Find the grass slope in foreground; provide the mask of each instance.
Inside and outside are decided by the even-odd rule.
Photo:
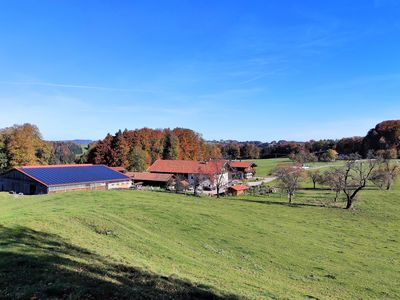
[[[15,198],[0,192],[0,297],[69,297],[73,298],[92,297],[122,298],[134,295],[138,298],[219,298],[324,299],[400,299],[399,259],[400,255],[400,186],[396,185],[392,191],[382,192],[372,189],[363,192],[354,212],[326,206],[332,195],[327,191],[302,191],[295,200],[300,205],[288,206],[285,198],[278,195],[268,198],[247,197],[211,199],[155,192],[123,191],[103,191]]]

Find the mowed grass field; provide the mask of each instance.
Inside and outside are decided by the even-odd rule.
[[[271,175],[275,168],[279,165],[290,165],[294,163],[289,159],[287,158],[277,158],[275,159],[258,159],[248,160],[252,162],[253,162],[257,165],[256,170],[256,176],[262,177],[269,176]]]
[[[144,191],[110,191],[80,192],[52,195],[16,197],[0,192],[0,298],[92,298],[217,299],[221,298],[276,299],[400,299],[400,184],[396,185],[392,191],[383,192],[371,187],[361,193],[353,211],[342,210],[343,203],[332,204],[333,194],[327,190],[310,190],[310,183],[295,197],[293,206],[287,205],[285,196],[256,197],[196,198],[190,196]]]
[[[295,163],[288,158],[277,158],[273,159],[258,159],[248,160],[253,162],[257,165],[256,170],[256,176],[260,177],[271,176],[274,169],[278,166],[289,166]],[[345,163],[345,161],[338,161],[340,160],[332,162],[319,162],[305,163],[305,165],[312,169],[324,169],[335,166],[343,166]]]

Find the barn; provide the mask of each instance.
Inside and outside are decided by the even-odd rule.
[[[130,188],[132,183],[129,177],[106,166],[100,165],[83,164],[81,165],[60,165],[38,166],[27,166],[14,168],[6,172],[0,176],[0,191],[4,191],[20,193],[28,195],[55,193],[72,191],[93,190],[125,189]]]

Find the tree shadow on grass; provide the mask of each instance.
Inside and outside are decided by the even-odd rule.
[[[337,206],[332,206],[327,204],[321,203],[298,203],[294,202],[290,203],[281,201],[277,201],[265,200],[267,199],[260,200],[244,198],[238,198],[234,200],[245,202],[262,204],[269,205],[277,205],[291,207],[297,208],[306,207],[321,207],[332,208]],[[294,201],[296,201],[295,198]]]
[[[133,267],[114,263],[84,249],[64,242],[59,236],[37,231],[24,227],[9,228],[0,226],[0,299],[7,299],[142,299],[240,299],[234,295],[218,294],[210,290],[209,286],[197,286],[190,282],[173,277],[162,276],[144,271]]]
[[[305,187],[301,188],[301,190],[310,191],[331,191],[331,189],[330,188],[320,187],[312,188],[314,187]]]
[[[316,188],[317,189],[307,187],[298,189],[291,203],[287,201],[281,201],[287,197],[285,193],[271,194],[267,194],[265,198],[265,196],[253,196],[254,198],[235,198],[237,200],[245,202],[256,203],[270,205],[276,205],[292,207],[298,208],[305,207],[317,207],[321,208],[342,209],[345,204],[344,199],[339,199],[338,201],[334,201],[335,193],[331,189],[322,187]],[[276,194],[280,200],[271,200],[273,199],[277,199]],[[271,197],[271,195],[275,195],[275,197]],[[259,199],[253,199],[255,198],[261,198]]]

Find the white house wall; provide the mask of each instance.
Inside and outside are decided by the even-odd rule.
[[[222,175],[215,175],[214,183],[213,184],[210,180],[210,176],[208,175],[200,175],[200,184],[201,186],[206,187],[215,188],[215,184],[217,181],[219,177],[219,176],[222,177],[220,182],[221,184],[221,186],[225,186],[229,184],[229,173],[228,172],[221,174]],[[188,181],[191,186],[193,186],[195,181],[196,176],[199,176],[198,174],[189,174],[188,177]]]

